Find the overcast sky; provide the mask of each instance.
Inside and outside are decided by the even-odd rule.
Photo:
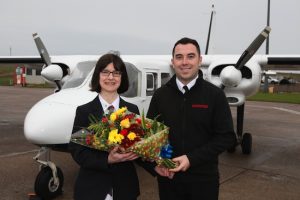
[[[170,54],[173,44],[182,37],[186,36],[197,39],[204,53],[205,49],[212,3],[214,4],[216,13],[211,41],[212,49],[209,53],[220,54],[241,54],[258,34],[267,24],[267,0],[147,0],[53,0],[49,1],[35,0],[0,0],[1,9],[0,14],[0,56],[19,55],[39,55],[32,38],[32,33],[38,32],[51,55],[92,54],[101,54],[111,50],[118,50],[123,54]],[[270,54],[300,54],[300,0],[271,0],[271,18],[270,23],[272,30],[270,36]],[[259,53],[265,53],[265,44],[260,48]]]

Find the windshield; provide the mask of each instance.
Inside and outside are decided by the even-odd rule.
[[[77,87],[83,83],[83,82],[86,78],[90,71],[95,67],[96,61],[88,61],[79,63],[78,64],[77,66],[72,73],[71,77],[65,82],[62,88],[63,89]]]
[[[127,91],[121,94],[122,96],[127,97],[134,97],[138,96],[138,87],[139,71],[133,64],[125,62],[127,72],[129,81],[129,87]]]

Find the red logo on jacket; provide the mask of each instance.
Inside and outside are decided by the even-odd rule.
[[[208,108],[208,104],[192,104],[192,108]]]

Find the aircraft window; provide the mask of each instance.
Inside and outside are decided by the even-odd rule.
[[[88,61],[84,62],[78,63],[77,67],[75,67],[73,72],[69,79],[65,82],[62,88],[64,89],[69,88],[77,87],[82,84],[84,80],[85,80],[87,76],[90,72],[95,66],[96,63],[92,61]]]
[[[146,94],[147,96],[151,96],[155,93],[154,92],[157,88],[157,73],[149,73],[145,74],[147,75],[147,85]]]
[[[122,96],[127,97],[136,97],[138,94],[138,75],[139,71],[137,69],[133,64],[124,62],[126,63],[125,64],[128,76],[129,82],[129,87],[127,91],[121,94]]]
[[[26,75],[32,75],[32,73],[33,69],[29,68],[27,68],[26,71]]]
[[[42,69],[36,69],[36,75],[41,75],[41,73]]]
[[[163,85],[167,83],[170,79],[170,74],[168,73],[161,73],[161,85]]]

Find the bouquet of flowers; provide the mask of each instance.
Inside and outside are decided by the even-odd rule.
[[[155,119],[153,120],[145,118],[144,113],[140,116],[134,113],[129,112],[126,107],[123,107],[114,112],[103,116],[100,120],[93,116],[90,116],[91,123],[87,129],[82,129],[72,135],[71,140],[72,142],[92,148],[104,151],[109,151],[116,146],[118,146],[126,152],[134,152],[143,159],[149,161],[155,161],[158,165],[162,165],[168,168],[173,168],[177,166],[171,159],[172,149],[168,142],[168,138],[169,128]]]

